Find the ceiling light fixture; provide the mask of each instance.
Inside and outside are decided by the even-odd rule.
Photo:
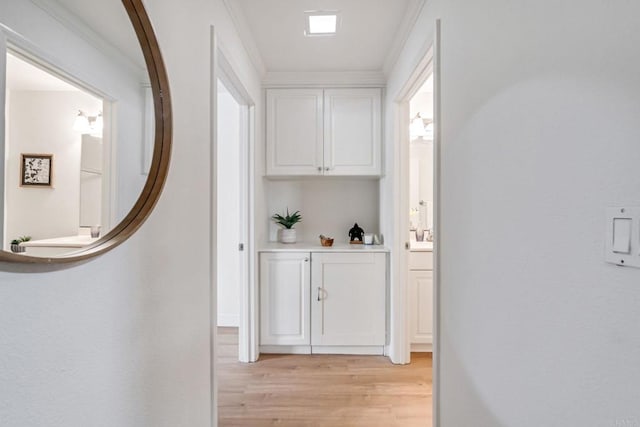
[[[336,34],[339,22],[338,11],[305,11],[306,19],[306,23],[305,36],[330,36]]]

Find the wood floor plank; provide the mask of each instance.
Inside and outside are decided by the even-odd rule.
[[[279,426],[302,427],[430,427],[432,410],[432,361],[430,353],[417,353],[412,355],[412,363],[408,365],[392,365],[386,357],[373,356],[313,355],[263,355],[257,363],[243,364],[237,362],[237,328],[219,328],[218,345],[218,389],[219,427],[246,427]]]

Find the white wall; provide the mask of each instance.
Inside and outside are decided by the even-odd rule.
[[[636,332],[640,319],[640,270],[616,267],[603,263],[605,207],[623,204],[640,205],[640,189],[637,178],[640,161],[640,84],[639,29],[640,3],[628,1],[503,1],[429,0],[389,80],[391,102],[432,39],[436,17],[442,18],[442,199],[441,390],[442,426],[603,426],[640,424],[640,335]],[[383,221],[390,230],[394,220],[388,210]],[[392,126],[393,106],[390,101],[387,124]],[[385,190],[394,185],[387,180]]]
[[[217,251],[217,264],[218,326],[239,326],[240,270],[241,266],[238,245],[241,241],[240,232],[240,142],[240,106],[222,84],[219,83],[217,118],[218,122],[217,178],[217,195],[218,201],[217,228],[218,232]]]
[[[5,220],[7,236],[5,246],[11,240],[23,235],[31,236],[34,240],[74,235],[78,234],[80,211],[80,175],[81,135],[72,129],[75,114],[78,110],[98,112],[102,104],[100,100],[81,92],[45,91],[11,91],[8,106],[8,115],[6,183],[5,191],[7,207]],[[29,154],[53,154],[52,181],[54,185],[50,188],[20,186],[21,158],[22,153]]]
[[[210,264],[212,255],[208,237],[211,230],[210,189],[210,59],[210,26],[215,25],[231,61],[256,101],[260,102],[259,80],[231,25],[221,0],[155,0],[151,5],[152,17],[168,70],[174,110],[172,162],[167,183],[156,209],[138,233],[115,250],[91,262],[51,273],[37,273],[28,267],[19,268],[20,272],[0,272],[0,424],[16,426],[117,426],[121,427],[164,426],[204,427],[211,425],[210,316],[215,299],[210,293]],[[186,237],[190,250],[183,250]],[[258,103],[257,116],[263,113]]]
[[[290,213],[300,210],[303,221],[295,226],[298,241],[319,244],[319,234],[335,238],[336,243],[348,243],[349,239],[348,232],[353,226],[355,222],[368,233],[379,233],[379,185],[377,180],[345,178],[332,178],[323,179],[291,180],[275,180],[267,182],[266,189],[268,197],[267,208],[269,213],[268,220],[274,213],[285,214],[288,206]],[[277,241],[277,230],[281,227],[269,220],[269,241]]]

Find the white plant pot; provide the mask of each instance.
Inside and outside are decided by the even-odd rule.
[[[296,243],[296,230],[294,229],[280,229],[280,242],[283,243]]]

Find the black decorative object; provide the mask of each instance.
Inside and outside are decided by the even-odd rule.
[[[357,223],[355,223],[353,227],[349,230],[350,243],[355,244],[361,244],[363,243],[363,239],[364,231],[363,229],[359,227]]]

